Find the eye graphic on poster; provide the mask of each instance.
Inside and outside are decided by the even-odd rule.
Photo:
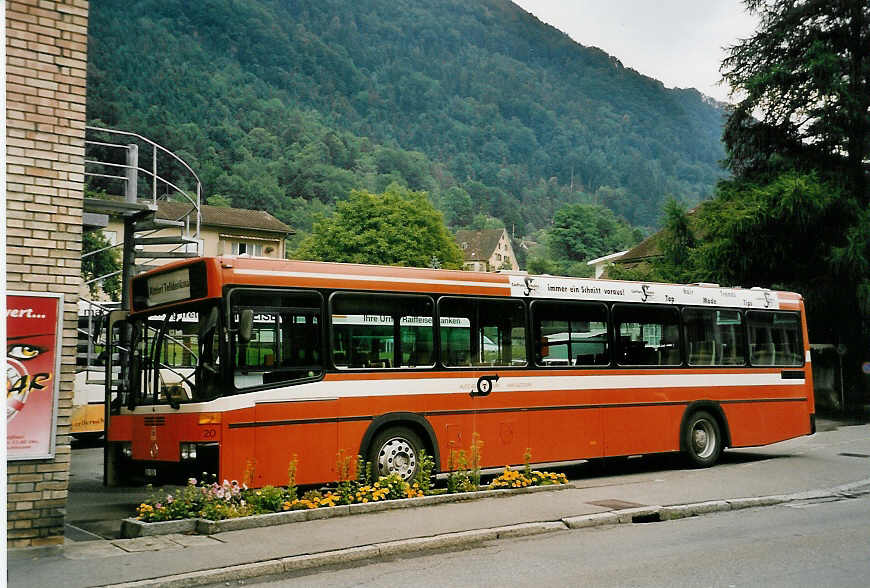
[[[50,295],[8,293],[7,298],[6,323],[7,327],[6,364],[7,410],[7,455],[9,459],[27,459],[51,457],[54,451],[59,371],[62,296]]]
[[[28,398],[31,393],[45,391],[52,377],[50,365],[45,365],[45,361],[39,358],[44,355],[46,348],[31,344],[24,344],[11,342],[7,346],[6,374],[7,386],[7,423],[24,409]]]

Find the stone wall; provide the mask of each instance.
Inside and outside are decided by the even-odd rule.
[[[88,0],[21,0],[6,3],[7,183],[7,285],[10,290],[64,293],[63,340],[55,459],[8,462],[8,548],[42,545],[63,542],[63,518],[68,490],[70,451],[69,433],[75,368],[77,304],[80,281],[84,157]]]

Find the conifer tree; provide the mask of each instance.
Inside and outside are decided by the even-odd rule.
[[[727,164],[737,176],[775,170],[780,166],[822,167],[845,172],[849,192],[862,205],[868,204],[866,165],[870,155],[870,4],[865,0],[745,0],[746,8],[760,18],[760,26],[755,34],[731,47],[722,65],[724,78],[740,101],[728,118],[724,135],[728,155]]]

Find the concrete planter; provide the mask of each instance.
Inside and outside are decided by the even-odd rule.
[[[502,497],[546,491],[555,491],[573,488],[573,484],[565,484],[509,489],[486,489],[474,492],[435,495],[418,498],[391,500],[313,509],[289,511],[214,521],[200,518],[150,523],[131,518],[122,520],[121,534],[122,538],[129,538],[171,534],[175,533],[212,535],[223,532],[285,524],[344,516],[473,500],[484,498]]]
[[[174,534],[178,533],[183,534],[195,533],[199,519],[188,519],[147,523],[132,518],[122,519],[121,532],[121,538],[130,538]]]

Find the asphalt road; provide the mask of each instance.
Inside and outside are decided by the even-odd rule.
[[[726,587],[761,586],[768,587],[867,586],[870,575],[870,496],[824,502],[807,502],[656,523],[613,526],[562,532],[536,537],[503,541],[456,553],[444,552],[372,563],[344,569],[320,569],[316,573],[265,581],[259,584],[271,586],[526,586],[721,586]]]

